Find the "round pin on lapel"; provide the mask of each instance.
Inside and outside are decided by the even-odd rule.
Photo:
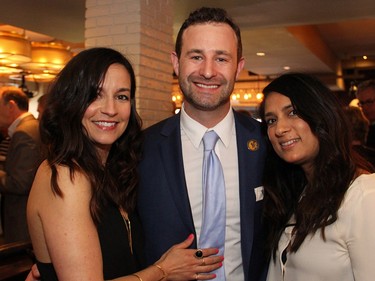
[[[257,140],[252,139],[247,142],[247,146],[250,151],[255,151],[259,149],[259,145]]]

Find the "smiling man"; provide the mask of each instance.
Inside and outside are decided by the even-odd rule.
[[[221,163],[224,176],[225,192],[225,217],[222,223],[216,222],[214,230],[225,229],[225,241],[218,255],[224,255],[223,267],[218,271],[216,280],[247,281],[263,280],[265,271],[263,252],[263,232],[261,224],[262,196],[262,175],[266,148],[261,135],[259,123],[250,117],[235,112],[230,105],[230,97],[236,80],[244,65],[240,30],[224,10],[216,8],[201,8],[191,13],[181,27],[177,37],[175,50],[171,55],[172,64],[184,96],[181,113],[152,126],[145,131],[145,140],[143,158],[140,167],[141,174],[138,207],[145,231],[147,261],[151,264],[168,248],[191,233],[196,235],[195,248],[216,247],[220,249],[217,242],[202,231],[208,225],[205,215],[205,200],[217,203],[219,196],[215,191],[204,200],[202,168],[204,157],[203,137],[207,131],[214,131],[219,138],[214,149]],[[194,279],[204,280],[205,276],[197,270]],[[197,257],[205,264],[204,253],[198,250]],[[218,211],[224,210],[220,207]]]

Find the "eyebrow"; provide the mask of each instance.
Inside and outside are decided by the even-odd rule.
[[[188,55],[196,53],[199,54],[203,54],[204,52],[203,50],[199,49],[192,49],[188,51],[187,54]],[[225,55],[231,57],[232,55],[228,52],[224,50],[215,50],[216,55]]]
[[[194,53],[203,53],[203,51],[199,49],[192,49],[187,52],[188,55]]]
[[[127,91],[125,92],[130,92],[130,88],[120,88],[116,90],[116,93],[122,92]]]
[[[116,93],[127,92],[131,92],[130,88],[127,88],[121,87],[117,89],[116,89],[115,93],[118,94]],[[103,87],[99,87],[98,92],[98,93],[103,91],[104,89]]]

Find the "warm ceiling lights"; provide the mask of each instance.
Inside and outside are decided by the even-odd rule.
[[[73,56],[73,54],[70,49],[59,42],[52,41],[44,42],[31,42],[25,35],[26,31],[21,29],[14,28],[14,30],[0,30],[0,75],[14,75],[18,74],[27,79],[48,81],[54,78],[57,74]]]
[[[42,73],[50,73],[55,74],[59,72],[72,57],[72,54],[69,49],[63,46],[62,44],[54,42],[43,43],[39,42],[32,42],[31,58],[31,62],[26,63],[22,65],[25,69],[33,72],[38,71]]]
[[[0,65],[0,75],[3,74],[13,74],[22,72],[22,69],[16,68],[11,67],[3,66]]]
[[[26,38],[26,37],[17,33],[13,33],[5,31],[0,31],[0,64],[4,66],[16,66],[19,64],[29,62],[31,59],[31,43]]]

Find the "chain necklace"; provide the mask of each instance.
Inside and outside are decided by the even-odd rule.
[[[120,208],[120,210],[119,208],[122,217],[125,224],[128,236],[128,241],[131,254],[133,255],[133,248],[132,237],[131,222],[129,218],[127,213]]]

